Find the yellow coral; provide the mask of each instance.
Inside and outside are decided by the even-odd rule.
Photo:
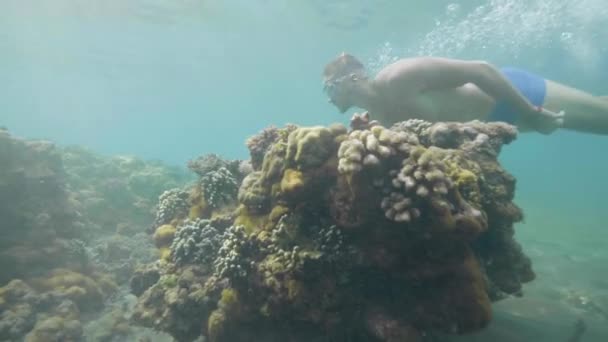
[[[268,218],[270,222],[273,226],[278,222],[281,217],[289,212],[289,208],[282,205],[276,205],[271,211]]]
[[[238,215],[235,220],[233,225],[240,226],[244,226],[246,234],[250,234],[261,229],[267,225],[268,219],[268,215],[256,215],[250,214],[244,206],[240,206],[237,211]]]
[[[94,272],[92,276],[95,280],[98,285],[101,289],[104,294],[110,294],[115,292],[118,290],[118,286],[112,277],[108,274],[98,272]]]
[[[63,293],[65,295],[69,298],[73,300],[77,300],[82,297],[86,296],[87,291],[83,288],[78,286],[71,286],[64,290]]]
[[[188,216],[190,220],[194,220],[201,217],[204,208],[199,204],[198,204],[191,207],[190,208]]]
[[[56,269],[51,271],[48,277],[44,278],[37,278],[30,280],[31,284],[35,289],[45,291],[56,291],[65,295],[74,301],[78,305],[80,309],[93,309],[103,305],[104,292],[97,282],[93,279],[82,274],[66,269]]]
[[[171,251],[169,247],[161,247],[159,250],[159,258],[162,260],[169,261],[170,259]]]
[[[464,161],[460,159],[454,159],[446,162],[448,169],[448,176],[454,181],[460,192],[466,199],[466,200],[478,208],[481,204],[481,192],[479,188],[479,179],[475,172],[478,171],[476,165],[468,164],[463,165]]]
[[[287,144],[286,159],[295,163],[298,169],[307,169],[320,166],[325,160],[331,156],[337,147],[334,140],[336,136],[345,134],[347,130],[343,125],[336,124],[328,128],[320,126],[304,127],[298,128],[289,134]]]
[[[234,207],[230,206],[232,205],[226,205],[228,206],[223,206],[219,208],[213,210],[209,215],[205,215],[204,218],[208,218],[212,219],[225,217],[231,215],[234,211]]]
[[[238,293],[235,289],[231,288],[227,288],[221,291],[221,296],[220,300],[217,306],[226,312],[230,312],[235,310],[239,302]]]
[[[472,172],[468,170],[464,169],[463,169],[457,174],[456,181],[457,185],[460,186],[465,186],[476,183],[477,181],[477,176]]]
[[[291,193],[302,189],[305,184],[303,174],[302,172],[294,169],[285,169],[283,176],[280,186],[283,193]]]
[[[189,200],[192,204],[189,211],[188,217],[190,220],[194,220],[198,218],[208,218],[209,214],[209,207],[201,191],[200,187],[195,187],[190,193]]]
[[[169,224],[165,224],[157,228],[154,234],[154,238],[156,246],[160,248],[169,246],[171,243],[175,234],[176,230],[175,226]]]
[[[448,167],[448,174],[455,182],[458,187],[467,187],[476,184],[479,178],[471,171],[467,169],[462,168],[458,165],[457,161],[447,161],[446,163]]]
[[[207,329],[210,340],[214,342],[219,340],[223,332],[225,327],[226,317],[222,310],[214,310],[209,317],[207,323]]]
[[[55,341],[59,339],[62,341],[71,341],[80,340],[82,337],[82,328],[80,322],[76,320],[69,320],[59,316],[52,316],[50,317],[42,318],[36,322],[36,324],[29,334],[25,338],[25,342],[40,342]]]

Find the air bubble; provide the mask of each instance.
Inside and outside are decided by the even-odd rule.
[[[571,40],[573,36],[573,33],[571,32],[562,32],[560,38],[562,42],[567,42]]]

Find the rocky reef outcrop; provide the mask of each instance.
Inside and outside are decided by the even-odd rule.
[[[521,295],[522,284],[535,278],[530,262],[514,238],[514,226],[524,215],[513,201],[516,181],[497,161],[501,148],[516,139],[516,129],[503,123],[434,123],[411,119],[388,128],[363,122],[350,130],[342,125],[270,128],[247,140],[253,157],[250,170],[213,158],[210,168],[191,163],[199,172],[199,182],[176,200],[175,208],[163,212],[154,234],[162,259],[132,279],[133,292],[140,296],[131,320],[137,324],[167,332],[179,341],[193,341],[203,336],[207,341],[420,341],[426,332],[434,331],[451,334],[467,334],[484,328],[492,319],[491,303],[509,295]]]

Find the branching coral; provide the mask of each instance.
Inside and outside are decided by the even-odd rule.
[[[201,185],[206,202],[211,208],[218,208],[234,202],[236,200],[238,189],[238,182],[234,175],[225,167],[221,167],[216,170],[210,171],[202,176],[200,180]]]
[[[381,205],[387,218],[400,222],[407,222],[419,218],[422,214],[443,216],[446,211],[451,211],[450,204],[448,200],[448,192],[453,189],[453,181],[446,175],[447,167],[440,158],[437,151],[433,147],[426,149],[420,147],[413,151],[409,157],[403,161],[403,166],[400,171],[395,174],[391,182],[393,190],[390,195],[384,198]],[[422,213],[425,208],[429,208],[429,213]]]
[[[205,176],[207,173],[219,170],[221,168],[226,168],[232,171],[236,168],[238,169],[238,161],[229,161],[222,159],[219,155],[212,153],[206,154],[188,162],[188,168],[197,174],[201,177]]]
[[[247,276],[251,266],[249,257],[255,254],[255,245],[248,239],[243,226],[232,226],[224,233],[222,245],[219,249],[217,258],[214,262],[216,273],[220,278],[225,277],[234,280],[243,278]]]
[[[379,166],[382,159],[386,159],[399,156],[407,156],[412,146],[418,144],[416,136],[408,133],[391,131],[381,126],[375,126],[368,130],[359,130],[351,132],[346,140],[342,142],[338,151],[339,162],[338,171],[342,173],[352,173],[361,171],[365,167],[372,167]]]
[[[251,163],[254,169],[258,171],[262,164],[264,156],[269,147],[272,145],[279,136],[279,129],[273,126],[271,126],[264,129],[257,134],[247,139],[246,144],[249,150],[251,159]]]
[[[157,212],[156,213],[155,226],[157,227],[164,224],[169,224],[174,219],[183,217],[187,215],[190,206],[188,200],[189,196],[188,192],[175,188],[164,192],[159,196]]]
[[[210,224],[210,220],[202,220],[198,219],[194,221],[188,221],[179,227],[171,245],[171,255],[175,263],[182,265],[189,263],[210,264],[216,257],[222,242],[221,237],[221,232]]]

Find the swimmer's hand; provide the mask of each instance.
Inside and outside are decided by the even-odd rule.
[[[563,111],[556,113],[546,109],[546,108],[536,106],[533,108],[533,112],[526,116],[526,124],[537,131],[543,134],[551,134],[556,130],[563,127],[564,121],[565,112]]]

